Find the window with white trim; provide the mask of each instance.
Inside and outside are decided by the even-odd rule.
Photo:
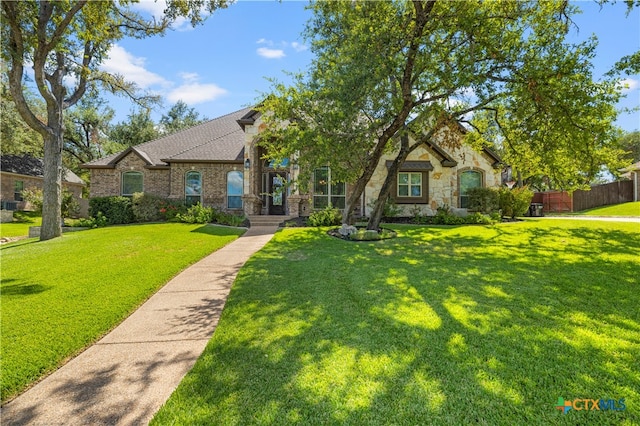
[[[397,180],[397,198],[404,198],[408,197],[415,198],[422,197],[423,184],[422,182],[423,174],[420,172],[399,172]]]

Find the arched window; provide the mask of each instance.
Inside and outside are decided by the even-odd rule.
[[[143,173],[134,171],[129,171],[122,174],[122,183],[121,194],[122,196],[131,197],[134,193],[143,192]]]
[[[185,180],[185,205],[190,206],[198,203],[202,203],[202,176],[200,172],[194,171],[190,171],[186,173]]]
[[[468,199],[468,191],[473,188],[482,187],[483,185],[483,176],[481,171],[473,170],[467,170],[460,173],[459,178],[459,197],[460,201],[459,208],[467,208],[469,200]]]
[[[242,203],[243,185],[243,172],[239,171],[232,171],[227,174],[227,207],[230,209],[242,209],[243,205]]]

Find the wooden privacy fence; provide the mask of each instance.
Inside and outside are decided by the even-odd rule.
[[[535,193],[533,198],[532,203],[539,203],[543,204],[543,212],[576,212],[605,205],[618,204],[633,201],[633,181],[619,181],[601,185],[592,186],[590,190],[586,191],[582,190],[576,190],[573,194],[563,191],[555,191],[539,192]]]

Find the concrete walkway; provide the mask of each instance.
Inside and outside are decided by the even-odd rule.
[[[232,284],[238,271],[250,256],[264,246],[272,237],[277,228],[273,227],[253,227],[235,241],[210,255],[185,270],[173,279],[116,328],[102,339],[27,391],[2,407],[0,421],[4,425],[142,425],[147,423],[171,394],[202,352],[215,329]]]

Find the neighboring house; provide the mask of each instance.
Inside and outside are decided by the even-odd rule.
[[[32,207],[23,200],[22,193],[23,190],[35,188],[38,189],[43,189],[44,169],[44,165],[42,159],[36,158],[26,155],[2,155],[0,160],[1,164],[1,191],[2,209],[13,210],[28,210]],[[65,170],[63,178],[63,188],[72,193],[78,200],[82,199],[83,191],[85,184],[83,180],[70,170]]]
[[[625,173],[620,176],[629,179],[633,181],[633,201],[640,201],[640,162],[637,162],[626,168],[621,170],[621,171]]]
[[[330,167],[315,169],[309,193],[303,193],[285,183],[298,178],[298,166],[285,160],[279,164],[264,159],[264,149],[258,146],[259,135],[264,126],[257,111],[247,108],[158,139],[129,148],[121,152],[83,165],[91,171],[90,197],[119,195],[130,196],[137,191],[183,201],[189,204],[199,202],[227,211],[255,215],[270,215],[307,216],[314,210],[323,208],[330,204],[343,209],[350,186],[332,181]],[[443,205],[465,208],[467,202],[466,191],[473,187],[482,186],[491,187],[500,185],[500,158],[489,150],[478,152],[465,145],[448,151],[432,143],[414,151],[407,159],[396,177],[395,189],[392,195],[395,202],[407,216],[416,205],[425,214],[435,214],[437,208]],[[356,214],[367,215],[386,176],[385,169],[394,156],[388,155],[382,159],[356,209]]]

